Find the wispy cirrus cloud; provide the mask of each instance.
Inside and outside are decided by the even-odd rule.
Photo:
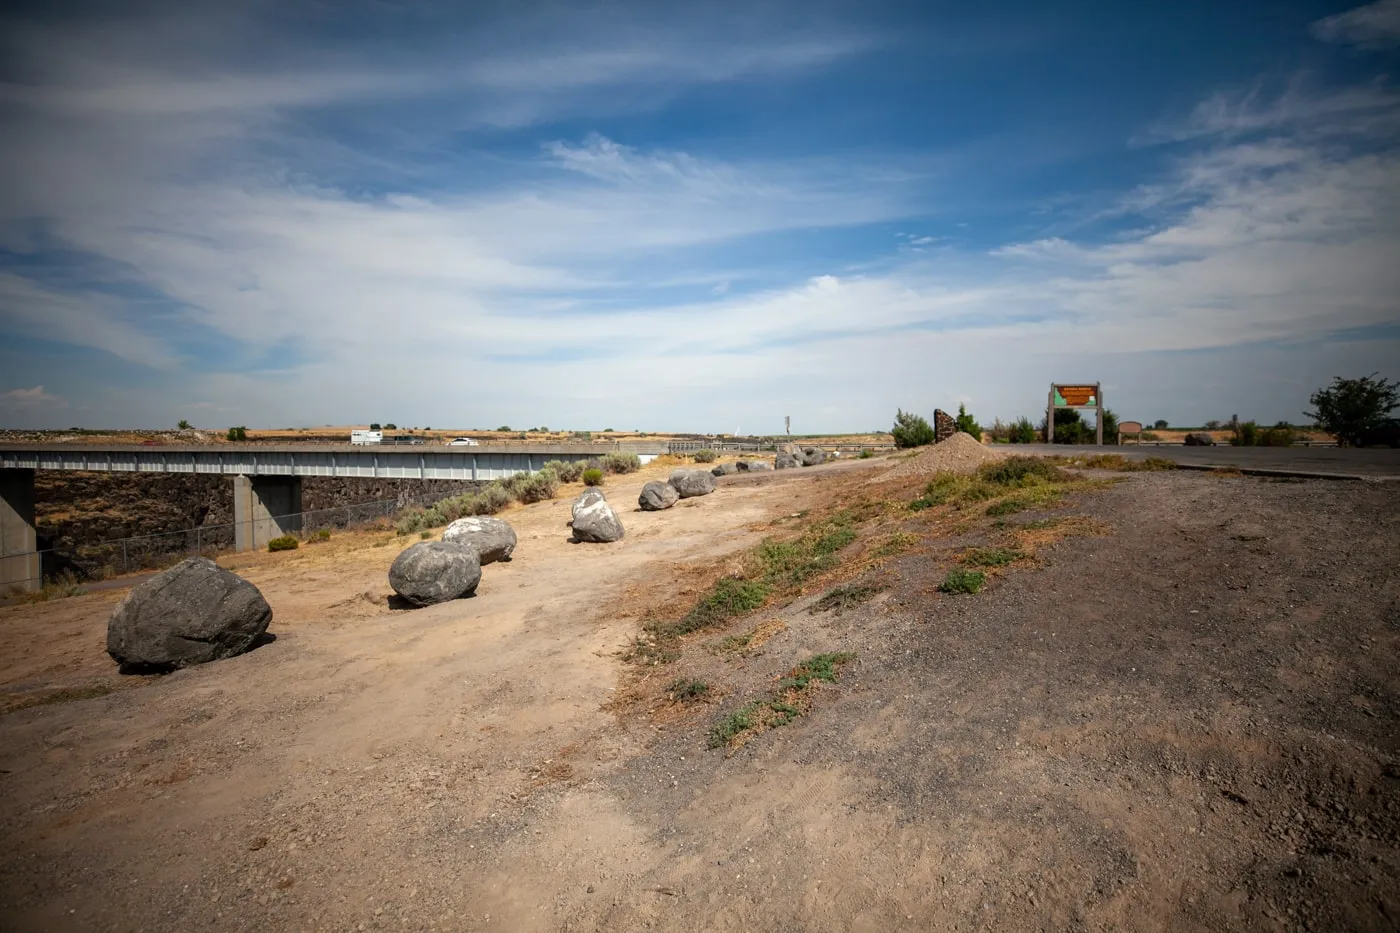
[[[1313,23],[1311,28],[1314,35],[1324,41],[1350,44],[1369,49],[1378,49],[1390,47],[1400,44],[1400,0],[1379,0],[1348,11],[1323,18]]]

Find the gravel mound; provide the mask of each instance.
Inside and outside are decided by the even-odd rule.
[[[966,433],[958,432],[948,439],[930,447],[879,478],[881,482],[900,479],[925,476],[942,472],[971,473],[984,463],[1000,459],[1007,455],[1003,452],[985,446]]]

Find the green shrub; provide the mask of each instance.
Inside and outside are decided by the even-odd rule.
[[[541,471],[530,475],[522,482],[517,485],[516,496],[521,503],[528,504],[543,501],[553,498],[557,492],[558,482],[557,478],[553,473],[546,471]]]
[[[322,529],[316,532],[316,540],[323,542],[328,540],[331,538],[332,532],[328,529]]]
[[[603,471],[597,468],[590,468],[583,471],[582,477],[583,481],[586,486],[594,487],[602,485],[604,476]]]
[[[857,459],[865,459],[872,458],[874,455],[873,451],[867,448],[863,448],[857,456]]]
[[[1235,424],[1230,442],[1231,446],[1240,446],[1247,447],[1259,445],[1260,434],[1257,424],[1252,421]]]
[[[935,431],[925,418],[917,414],[898,409],[893,427],[890,432],[897,448],[910,448],[932,444],[935,439]]]
[[[635,453],[611,452],[601,458],[601,467],[606,473],[621,474],[626,474],[638,471],[641,467],[640,458]]]
[[[975,594],[979,592],[985,581],[985,576],[981,571],[951,570],[937,589],[941,592],[952,594]]]
[[[1260,446],[1281,447],[1291,446],[1296,439],[1294,429],[1286,422],[1280,422],[1260,434],[1259,441]]]
[[[584,468],[584,463],[580,461],[567,461],[554,460],[546,462],[541,470],[550,472],[559,478],[560,482],[568,483],[579,482]]]
[[[294,537],[290,535],[283,535],[272,539],[268,543],[268,551],[274,552],[290,550],[294,550],[298,548],[299,544],[298,540]]]
[[[420,540],[427,540],[432,537],[432,532],[429,530],[424,530],[419,533]]]
[[[229,427],[226,437],[230,441],[247,441],[247,432],[245,426]]]
[[[693,460],[698,463],[711,463],[716,461],[718,455],[713,449],[705,448],[700,450],[695,451],[693,455]]]
[[[1039,441],[1039,432],[1029,418],[1022,416],[1009,428],[1008,439],[1011,443],[1031,444]]]
[[[960,432],[969,434],[980,441],[982,432],[981,428],[978,424],[973,416],[966,412],[965,405],[960,403],[958,415],[955,420],[957,429]]]

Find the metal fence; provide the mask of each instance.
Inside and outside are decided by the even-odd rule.
[[[90,580],[167,567],[186,557],[200,555],[210,557],[235,548],[236,522],[203,525],[175,531],[55,547],[39,550],[37,563],[31,554],[5,555],[0,561],[12,562],[3,577],[12,586],[21,588],[48,580],[71,578]],[[446,497],[439,493],[373,501],[278,516],[271,519],[284,527],[300,525],[299,537],[305,538],[323,530],[342,530],[389,518],[406,508],[430,504]]]

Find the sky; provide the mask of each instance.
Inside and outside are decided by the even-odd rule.
[[[868,2],[604,2],[173,2],[8,4],[0,14],[0,427],[282,427],[385,422],[406,426],[779,433],[790,415],[794,434],[888,429],[897,407],[926,414],[963,405],[983,422],[1041,416],[1050,382],[1102,382],[1104,401],[1120,418],[1197,425],[1209,419],[1303,420],[1310,393],[1335,377],[1400,374],[1400,2],[892,3]]]

